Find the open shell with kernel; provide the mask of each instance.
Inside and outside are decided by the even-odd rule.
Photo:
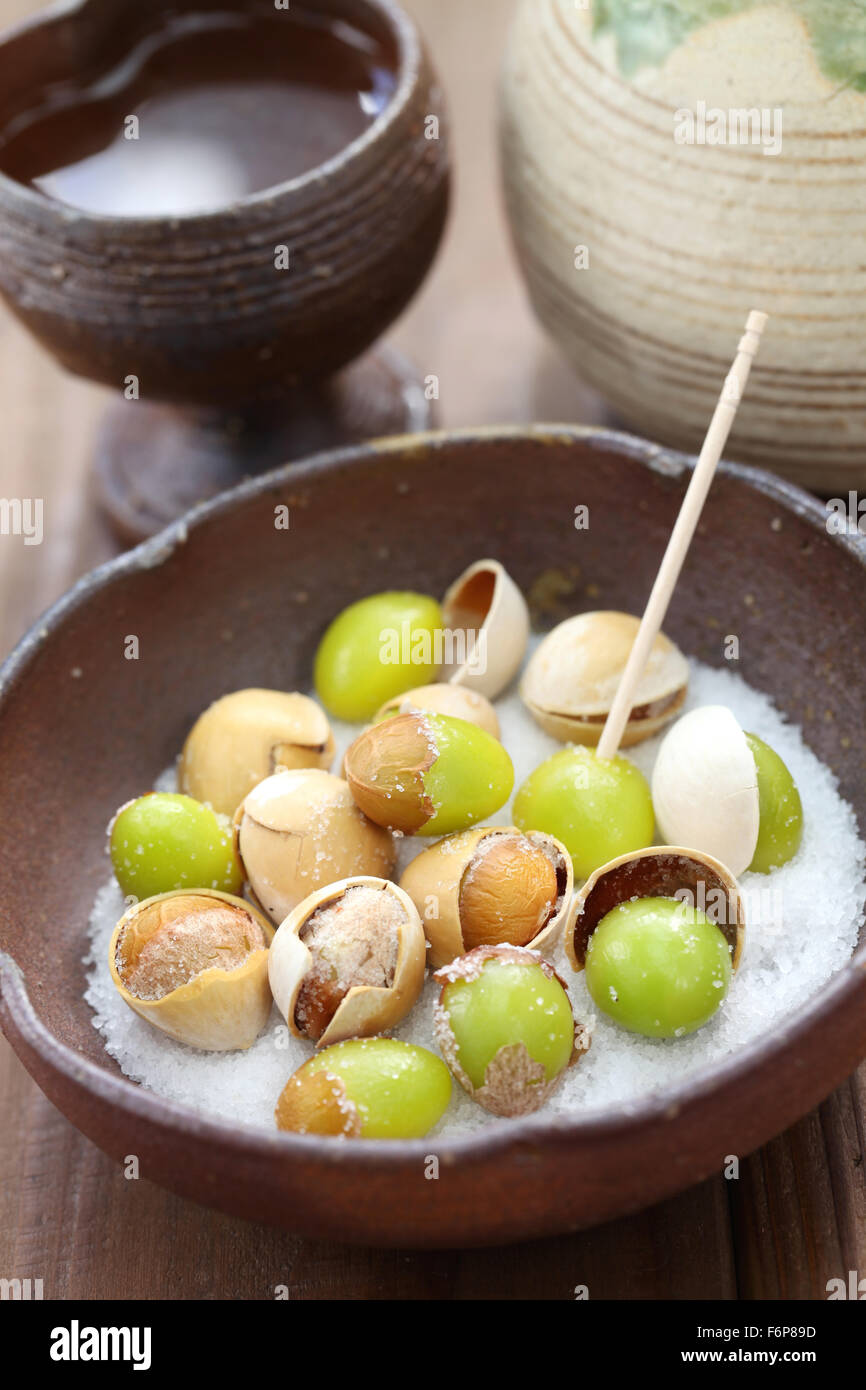
[[[438,842],[411,861],[399,882],[421,914],[429,946],[428,958],[432,967],[437,969],[478,946],[501,943],[542,949],[556,942],[568,915],[573,889],[572,858],[558,840],[541,832],[524,833],[514,827],[488,827],[459,832]]]
[[[462,656],[444,664],[441,679],[477,691],[492,701],[507,688],[521,666],[528,643],[530,627],[528,607],[521,591],[500,562],[492,559],[483,559],[469,566],[449,588],[443,600],[442,610],[445,629],[451,640],[462,637]]]
[[[133,905],[117,923],[109,948],[109,966],[112,979],[123,1000],[141,1017],[179,1042],[208,1051],[224,1051],[249,1048],[266,1025],[273,1003],[268,978],[268,953],[274,929],[259,911],[243,900],[217,890],[173,891]]]
[[[621,856],[603,865],[592,874],[576,897],[571,921],[566,930],[564,944],[572,968],[579,973],[585,967],[587,947],[592,933],[605,916],[622,903],[641,898],[678,898],[690,907],[697,908],[720,929],[728,944],[733,970],[738,968],[744,947],[746,924],[742,897],[738,883],[727,867],[710,855],[678,846],[653,846]]]
[[[361,875],[389,878],[395,866],[396,850],[391,834],[368,819],[358,807],[346,782],[318,768],[279,772],[256,786],[237,810],[234,823],[237,853],[254,896],[273,922],[280,923],[313,891],[344,878]]]
[[[615,610],[581,613],[562,622],[547,635],[531,657],[521,682],[520,694],[528,710],[543,729],[559,740],[593,746],[597,745],[640,625],[638,618]],[[629,747],[655,734],[682,708],[688,686],[689,666],[681,651],[661,632],[654,642],[621,743]]]
[[[405,1017],[420,995],[425,975],[425,940],[420,918],[410,897],[393,883],[378,877],[356,876],[326,886],[306,898],[277,929],[269,957],[269,975],[272,995],[291,1032],[322,1047],[351,1038],[370,1037],[391,1029]]]

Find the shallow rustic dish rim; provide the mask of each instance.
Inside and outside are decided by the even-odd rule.
[[[372,1168],[423,1160],[432,1143],[444,1158],[492,1157],[516,1146],[567,1138],[592,1140],[647,1125],[680,1112],[694,1099],[702,1099],[753,1070],[770,1066],[796,1035],[827,1016],[861,985],[856,973],[866,971],[866,940],[810,1001],[790,1013],[776,1029],[761,1036],[718,1063],[702,1066],[679,1083],[618,1109],[598,1107],[576,1116],[544,1113],[491,1125],[454,1136],[431,1136],[418,1140],[344,1140],[289,1134],[212,1119],[86,1059],[58,1039],[40,1020],[28,996],[24,973],[11,956],[0,951],[0,994],[23,1038],[52,1070],[135,1119],[158,1124],[189,1137],[203,1137],[228,1150],[241,1148],[254,1157],[277,1152],[297,1153],[335,1167],[346,1161]],[[284,481],[295,485],[318,477],[343,464],[373,455],[405,464],[423,461],[439,446],[526,439],[536,442],[581,442],[601,450],[614,449],[646,467],[677,477],[694,466],[694,458],[621,432],[591,426],[535,425],[451,430],[395,437],[324,453],[250,480],[198,507],[154,537],[83,576],[33,624],[0,668],[0,713],[6,691],[26,675],[26,667],[52,633],[70,615],[85,607],[90,597],[128,574],[163,563],[191,530]],[[794,485],[754,467],[724,462],[720,470],[778,501],[787,510],[823,529],[826,517],[820,502]],[[831,538],[866,569],[866,540],[845,535]]]
[[[411,16],[394,0],[361,0],[370,10],[378,13],[391,31],[397,58],[395,88],[383,110],[369,126],[333,156],[301,174],[212,209],[194,213],[137,215],[120,217],[84,210],[49,197],[0,171],[0,191],[21,204],[37,221],[112,228],[131,235],[163,226],[176,230],[205,232],[220,221],[272,203],[317,184],[325,185],[349,167],[384,135],[404,113],[415,89],[421,65],[422,49],[420,34]],[[86,10],[93,0],[56,0],[52,5],[0,31],[0,54],[9,43],[38,28],[50,28],[55,21],[74,20]],[[306,0],[313,8],[317,0]]]

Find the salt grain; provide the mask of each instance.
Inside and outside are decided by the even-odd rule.
[[[859,837],[853,811],[839,795],[833,775],[805,745],[798,730],[787,724],[765,695],[749,688],[739,676],[693,663],[686,710],[705,704],[728,704],[745,728],[768,742],[787,763],[800,789],[804,811],[804,840],[795,860],[768,876],[745,873],[741,879],[748,921],[743,962],[715,1019],[697,1033],[675,1040],[652,1040],[631,1035],[595,1012],[582,975],[573,975],[561,947],[550,958],[568,985],[577,1020],[593,1032],[591,1049],[568,1073],[544,1113],[564,1117],[614,1109],[625,1112],[649,1095],[670,1093],[691,1073],[716,1064],[770,1030],[806,1002],[847,962],[856,946],[866,897],[866,848]],[[273,1129],[273,1108],[289,1075],[313,1054],[311,1046],[290,1036],[275,1009],[264,1033],[246,1053],[206,1054],[183,1047],[150,1027],[124,1004],[111,982],[106,958],[111,934],[126,905],[113,878],[98,893],[91,917],[86,997],[107,1050],[131,1079],[199,1113],[240,1125]],[[497,703],[503,742],[515,762],[516,786],[543,760],[562,746],[534,725],[514,691]],[[435,1050],[434,1010],[440,987],[429,980],[419,1001],[394,1036]],[[488,1115],[455,1086],[452,1105],[435,1133],[440,1136],[514,1122]],[[631,749],[628,755],[649,777],[660,738]],[[398,873],[430,843],[421,838],[399,838]],[[358,729],[334,724],[338,760]],[[158,780],[160,791],[176,788],[173,769]],[[487,823],[511,824],[507,807]]]

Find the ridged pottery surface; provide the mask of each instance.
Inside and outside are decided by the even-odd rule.
[[[593,383],[628,420],[664,443],[693,448],[701,439],[746,312],[754,306],[773,315],[728,452],[775,469],[801,483],[827,492],[866,483],[866,177],[866,14],[854,0],[783,0],[773,5],[721,0],[711,21],[699,17],[711,7],[677,3],[652,7],[634,0],[591,0],[584,8],[570,0],[524,0],[515,19],[504,69],[502,100],[503,169],[513,233],[536,311],[579,373]],[[765,110],[765,142],[736,142],[730,111]],[[684,112],[695,115],[694,134],[708,142],[677,142],[691,135]]]

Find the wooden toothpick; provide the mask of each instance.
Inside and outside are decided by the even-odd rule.
[[[647,664],[653,644],[661,628],[719,461],[732,426],[768,316],[761,311],[751,311],[730,372],[726,380],[665,553],[597,748],[599,758],[611,759],[616,754],[635,699],[636,691]]]

